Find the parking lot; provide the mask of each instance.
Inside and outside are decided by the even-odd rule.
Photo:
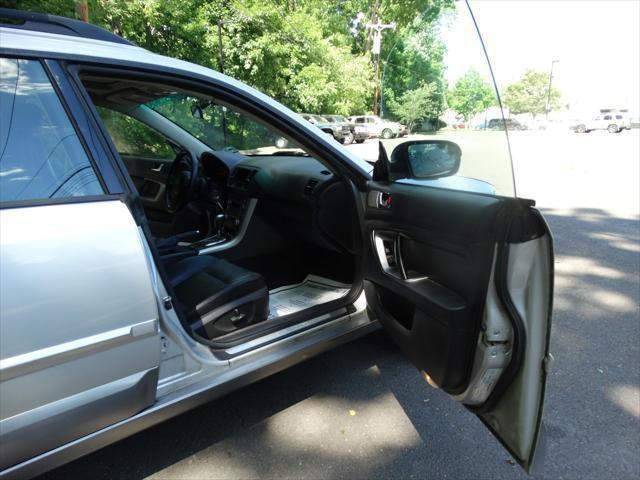
[[[523,472],[474,416],[423,381],[420,376],[382,332],[344,346],[113,445],[48,474],[47,478],[156,478],[179,479],[206,478],[527,478]],[[519,196],[536,198],[555,236],[556,260],[555,310],[551,349],[556,359],[547,386],[545,421],[547,428],[547,457],[534,478],[638,478],[640,474],[640,185],[640,130],[617,134],[595,133],[580,135],[564,132],[510,132]],[[347,147],[360,156],[376,158],[377,141]],[[482,135],[500,132],[455,132],[460,143],[477,144]]]

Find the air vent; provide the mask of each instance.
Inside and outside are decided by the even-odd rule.
[[[304,193],[306,196],[310,196],[319,182],[319,180],[315,179],[310,179],[307,183],[304,188]]]
[[[246,187],[255,175],[257,172],[256,170],[243,168],[238,166],[234,171],[231,180],[232,185],[239,187]]]

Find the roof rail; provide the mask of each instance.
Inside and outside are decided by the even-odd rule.
[[[109,31],[100,27],[77,20],[59,16],[24,11],[6,8],[0,8],[0,26],[4,27],[43,32],[80,37],[128,45],[134,44]]]

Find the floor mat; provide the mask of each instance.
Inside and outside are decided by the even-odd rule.
[[[294,313],[316,305],[332,301],[340,298],[346,295],[352,286],[314,275],[308,275],[303,282],[293,285],[283,286],[270,291],[269,296],[269,319],[271,319]]]

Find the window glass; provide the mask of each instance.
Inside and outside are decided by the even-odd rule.
[[[41,64],[37,61],[0,58],[0,201],[28,200],[93,195],[103,193],[89,160],[66,113]]]
[[[179,126],[214,150],[225,150],[237,151],[249,155],[272,154],[281,149],[289,150],[299,148],[292,142],[285,139],[266,125],[253,120],[245,114],[214,102],[214,101],[183,94],[171,94],[157,99],[145,105],[164,116]]]
[[[118,152],[124,156],[142,157],[150,159],[167,160],[172,160],[176,157],[176,153],[165,137],[145,124],[130,116],[117,111],[101,107],[97,107],[98,112],[114,143]]]
[[[382,79],[379,117],[383,120],[407,126],[408,135],[397,138],[381,139],[390,157],[396,145],[408,141],[423,141],[446,140],[453,142],[461,148],[460,168],[454,173],[435,179],[409,179],[407,183],[508,196],[515,196],[515,191],[508,135],[520,135],[526,127],[517,108],[503,112],[497,93],[497,89],[475,25],[466,2],[443,2],[436,18],[433,8],[428,8],[400,32],[384,31],[388,38],[381,56]],[[482,23],[480,18],[479,27],[482,31]]]

